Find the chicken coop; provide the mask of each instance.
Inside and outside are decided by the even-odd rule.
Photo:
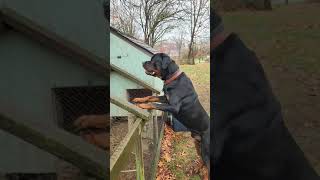
[[[107,100],[109,96],[109,85],[107,53],[108,44],[106,40],[107,24],[103,10],[102,1],[80,0],[57,0],[53,1],[31,0],[27,1],[15,0],[0,0],[0,106],[0,179],[13,180],[27,180],[31,179],[44,180],[59,179],[60,164],[68,164],[81,174],[83,179],[105,179],[109,176],[108,158],[106,152],[84,141],[77,133],[72,121],[83,115],[94,114],[109,114],[109,104]]]
[[[144,43],[132,37],[126,35],[111,27],[110,32],[110,64],[111,68],[110,81],[110,93],[111,139],[111,144],[110,175],[111,179],[154,179],[156,171],[161,141],[161,137],[163,130],[163,123],[167,117],[166,113],[155,110],[149,111],[137,108],[131,101],[133,98],[154,95],[160,95],[163,87],[163,82],[159,79],[151,76],[147,76],[142,66],[142,62],[150,60],[157,51]]]

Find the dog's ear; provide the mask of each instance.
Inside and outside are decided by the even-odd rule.
[[[162,64],[162,69],[167,69],[172,60],[171,59],[168,55],[164,54],[162,55],[162,59],[161,66]]]

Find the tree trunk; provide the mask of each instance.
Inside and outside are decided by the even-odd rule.
[[[285,4],[288,5],[289,4],[289,0],[285,0]]]
[[[193,51],[193,39],[192,37],[190,44],[189,44],[188,59],[187,63],[191,65],[194,65],[195,64],[194,60]]]

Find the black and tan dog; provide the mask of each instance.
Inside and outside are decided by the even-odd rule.
[[[158,53],[153,56],[150,61],[143,62],[143,67],[145,70],[146,74],[162,79],[164,83],[163,91],[165,96],[149,96],[142,98],[136,98],[132,100],[139,107],[143,109],[154,109],[169,112],[189,129],[192,131],[192,136],[195,140],[197,151],[205,163],[205,171],[204,179],[208,178],[210,164],[209,145],[210,141],[209,124],[209,117],[199,101],[198,96],[194,89],[192,82],[184,73],[180,71],[178,65],[167,55],[163,53]]]

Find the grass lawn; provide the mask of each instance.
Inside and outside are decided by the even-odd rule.
[[[276,7],[273,11],[269,12],[264,11],[256,12],[236,12],[224,14],[224,21],[227,30],[237,32],[245,42],[263,59],[267,59],[269,61],[264,65],[281,65],[285,66],[292,71],[297,71],[310,74],[316,73],[320,74],[320,53],[317,49],[320,45],[320,22],[318,17],[320,16],[320,3],[316,4],[295,4],[287,6]]]
[[[207,112],[210,113],[210,64],[208,63],[198,63],[200,64],[192,65],[180,65],[181,70],[185,72],[187,75],[192,81],[198,95],[201,103],[204,107]]]

